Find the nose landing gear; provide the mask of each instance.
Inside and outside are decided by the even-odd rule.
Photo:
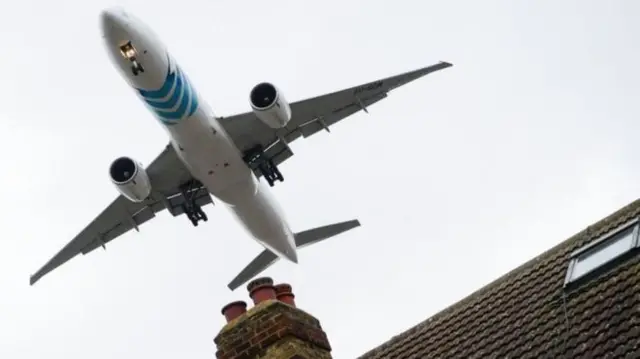
[[[137,76],[139,73],[144,72],[144,69],[140,63],[134,59],[132,62],[132,66],[131,69],[134,76]]]

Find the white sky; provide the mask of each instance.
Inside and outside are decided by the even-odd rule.
[[[243,288],[231,293],[225,286],[261,249],[220,205],[206,208],[210,221],[194,229],[186,218],[173,219],[167,213],[88,256],[75,258],[30,287],[27,279],[118,195],[106,176],[109,163],[119,155],[129,155],[148,164],[167,142],[166,134],[109,64],[98,30],[98,12],[105,7],[121,4],[156,30],[219,116],[247,111],[249,89],[264,79],[278,84],[291,102],[446,60],[455,65],[395,91],[387,99],[337,125],[332,132],[294,143],[295,156],[281,168],[287,180],[273,188],[295,231],[358,217],[364,226],[301,252],[299,266],[281,261],[264,274],[292,284],[300,307],[317,316],[328,334],[337,358],[354,358],[467,295],[595,221],[637,198],[640,191],[640,153],[637,149],[640,81],[638,39],[639,1],[427,1],[423,0],[225,1],[182,0],[44,1],[24,0],[0,12],[1,67],[4,71],[0,114],[5,131],[0,147],[4,166],[0,180],[4,210],[0,246],[0,358],[24,359],[129,358],[211,358],[216,350],[212,340],[224,322],[219,309],[229,301],[249,298]]]

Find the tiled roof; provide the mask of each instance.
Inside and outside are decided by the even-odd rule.
[[[635,256],[578,287],[568,290],[563,287],[571,253],[587,243],[640,215],[640,200],[636,200],[603,220],[591,226],[432,317],[363,355],[359,359],[495,358],[525,359],[530,358],[640,358],[640,254]]]

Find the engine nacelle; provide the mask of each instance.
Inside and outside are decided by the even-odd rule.
[[[122,195],[133,202],[139,203],[145,200],[150,194],[152,189],[150,181],[147,173],[140,163],[128,157],[119,157],[111,163],[109,172],[111,180]]]
[[[291,111],[289,103],[286,100],[281,92],[272,83],[264,82],[257,85],[251,90],[250,97],[250,103],[254,113],[260,120],[272,128],[280,128],[285,126],[291,119]]]

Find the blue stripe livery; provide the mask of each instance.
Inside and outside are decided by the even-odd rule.
[[[192,115],[196,110],[198,106],[198,99],[190,81],[177,64],[172,72],[169,60],[169,66],[166,77],[163,84],[159,89],[154,90],[136,89],[142,97],[163,123],[170,125],[176,124],[181,120]]]

